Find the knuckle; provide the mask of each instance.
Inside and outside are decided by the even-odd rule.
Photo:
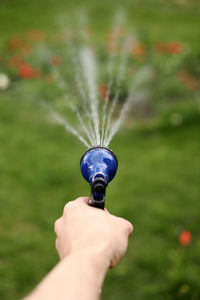
[[[123,224],[122,228],[123,228],[125,232],[129,235],[132,234],[133,231],[133,227],[132,223],[131,223],[127,220],[122,218],[121,220]]]
[[[129,234],[130,234],[133,232],[134,228],[132,224],[132,222],[131,224],[128,220],[127,222],[127,230]]]
[[[85,203],[89,201],[90,198],[85,196],[80,196],[82,197],[78,197],[75,201],[77,202],[81,202]]]
[[[60,219],[57,219],[54,224],[54,230],[56,234],[59,232],[60,225],[61,221],[61,217]]]
[[[56,237],[55,243],[55,247],[58,252],[58,239]]]
[[[74,201],[80,201],[86,197],[79,197]]]
[[[70,201],[66,204],[65,204],[63,212],[63,214],[66,214],[68,210],[74,206],[74,201]]]

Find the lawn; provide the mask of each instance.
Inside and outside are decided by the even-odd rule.
[[[135,126],[131,115],[110,146],[118,156],[119,168],[115,179],[107,188],[106,206],[112,213],[127,218],[134,224],[135,230],[125,257],[115,269],[109,271],[103,288],[102,299],[154,299],[158,300],[163,299],[200,299],[200,230],[199,226],[200,214],[199,194],[200,190],[200,141],[199,137],[200,127],[200,114],[189,98],[183,104],[175,106],[172,109],[181,111],[185,117],[182,123],[176,126],[167,121],[167,112],[163,113],[162,118],[150,126],[146,123]],[[86,149],[78,141],[59,126],[47,122],[43,111],[20,95],[19,91],[9,89],[5,91],[0,91],[0,201],[1,205],[0,216],[0,299],[7,300],[18,299],[28,293],[59,260],[54,247],[55,236],[53,231],[54,221],[61,215],[64,203],[81,195],[89,195],[89,187],[81,176],[79,168],[80,158]],[[111,15],[121,1],[102,1],[98,3],[90,1],[62,1],[10,1],[0,2],[0,17],[1,21],[0,32],[0,53],[8,39],[14,34],[24,34],[27,30],[42,29],[50,36],[58,30],[57,18],[64,16],[64,11],[68,14],[84,8],[88,12],[91,23],[100,40],[111,23]],[[199,48],[199,6],[197,1],[188,2],[169,1],[168,5],[161,1],[126,1],[122,3],[128,15],[129,26],[134,26],[141,32],[149,32],[150,43],[176,40],[186,43],[195,53]],[[191,242],[185,246],[180,242],[179,235],[186,230],[192,234]],[[32,81],[23,87],[24,93],[34,93],[36,82]]]

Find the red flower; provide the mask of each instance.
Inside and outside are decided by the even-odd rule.
[[[179,236],[179,242],[181,246],[185,246],[189,244],[190,244],[191,240],[192,240],[192,236],[190,231],[186,230],[182,232]]]
[[[182,45],[178,42],[173,42],[169,43],[158,43],[155,47],[157,51],[163,54],[179,54],[181,53],[183,49]]]
[[[51,61],[50,61],[53,66],[59,66],[61,63],[61,57],[59,55],[55,55],[51,57]]]
[[[185,84],[188,90],[193,91],[197,89],[198,87],[198,80],[195,78],[189,77],[191,78],[187,78],[189,79],[185,82]]]
[[[179,54],[181,53],[183,49],[182,45],[178,42],[174,42],[169,44],[168,45],[168,52],[172,54]]]
[[[180,71],[178,75],[179,81],[183,83],[186,87],[188,90],[193,91],[197,89],[198,87],[198,80],[195,78],[190,76],[190,74],[186,71],[182,71],[184,70]]]
[[[33,69],[31,65],[28,63],[23,63],[22,65],[18,67],[18,73],[21,78],[28,79],[35,79],[40,77],[41,75],[41,70],[39,68],[35,69]]]
[[[44,40],[45,36],[44,32],[41,30],[32,30],[28,32],[28,36],[30,40],[35,41],[40,41]]]
[[[20,77],[28,79],[26,78],[32,78],[34,72],[33,69],[28,63],[24,63],[24,64],[18,67],[18,72]]]
[[[133,56],[134,56],[136,60],[143,61],[144,61],[144,60],[146,56],[146,46],[144,44],[140,43],[134,43],[131,49],[131,52]]]
[[[99,85],[98,90],[99,94],[102,99],[105,99],[106,95],[107,95],[108,89],[107,85],[103,83],[102,83],[100,84]]]
[[[11,48],[11,50],[16,50],[20,48],[22,44],[22,38],[19,36],[14,36],[16,37],[12,37],[9,42],[9,48]]]

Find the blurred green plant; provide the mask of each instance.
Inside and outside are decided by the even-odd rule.
[[[116,67],[123,63],[123,56],[126,56],[127,64],[126,78],[124,78],[121,84],[119,98],[119,104],[124,102],[128,95],[130,86],[134,85],[134,97],[139,99],[132,110],[132,114],[136,119],[143,120],[151,120],[161,116],[172,106],[188,101],[188,106],[194,107],[195,102],[198,112],[200,90],[198,77],[199,73],[198,61],[200,56],[198,51],[194,53],[182,43],[178,42],[160,42],[155,44],[151,44],[148,39],[148,35],[141,34],[137,39],[129,33],[127,27],[116,27],[112,31],[105,33],[105,43],[96,42],[96,54],[100,61],[99,80],[100,80],[98,90],[100,99],[104,101],[108,88],[108,80],[106,70],[106,66],[110,56],[115,56],[116,62]],[[1,66],[0,89],[4,90],[8,89],[12,89],[16,82],[19,88],[21,83],[23,95],[24,81],[37,81],[34,88],[31,93],[32,98],[41,98],[51,102],[60,99],[67,97],[73,99],[78,106],[78,93],[75,79],[77,70],[74,70],[74,66],[72,61],[76,54],[74,52],[70,57],[70,52],[76,51],[81,45],[81,38],[77,39],[76,35],[73,36],[70,31],[65,30],[64,32],[57,33],[52,37],[47,37],[45,33],[41,30],[31,30],[23,35],[19,35],[9,38],[1,55]],[[111,102],[114,97],[117,80],[117,69],[112,70],[116,73],[113,77],[113,83],[109,97]],[[94,37],[87,27],[84,32],[90,40],[90,45]],[[120,46],[128,36],[128,42],[126,46]],[[172,115],[172,124],[182,123],[175,120]],[[181,120],[185,117],[181,115]]]

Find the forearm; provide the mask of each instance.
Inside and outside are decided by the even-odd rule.
[[[65,258],[50,272],[33,292],[25,300],[34,300],[38,299],[45,300],[45,299],[52,300],[64,300],[68,299],[73,300],[95,300],[99,298],[99,291],[103,283],[104,278],[108,267],[107,263],[102,255],[98,257],[93,257],[93,256],[83,252],[78,253],[69,255]]]

